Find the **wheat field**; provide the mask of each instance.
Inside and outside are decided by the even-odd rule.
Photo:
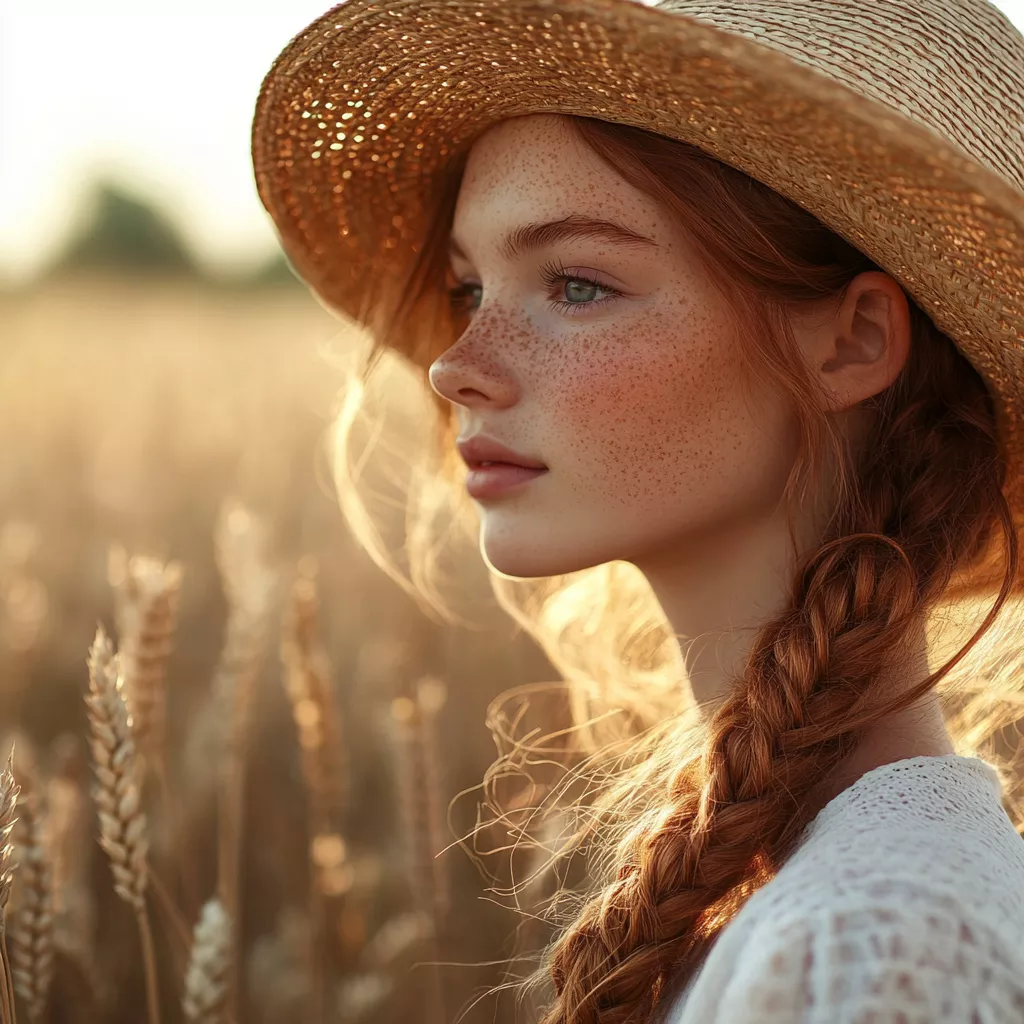
[[[520,919],[488,895],[488,878],[454,839],[472,827],[476,806],[471,792],[495,754],[483,720],[489,700],[511,685],[554,677],[547,662],[493,604],[481,565],[466,563],[464,584],[481,610],[477,631],[432,623],[352,542],[337,508],[323,443],[351,337],[299,287],[243,292],[97,275],[71,278],[0,296],[0,423],[5,441],[0,473],[0,714],[11,771],[0,777],[0,897],[5,919],[0,1015],[25,1022],[387,1022],[511,1021],[512,1006],[480,994],[499,982]]]

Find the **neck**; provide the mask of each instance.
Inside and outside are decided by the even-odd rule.
[[[783,516],[780,512],[753,525],[746,523],[734,530],[724,529],[688,537],[685,547],[666,545],[649,557],[634,559],[634,564],[643,572],[681,646],[686,678],[697,704],[707,709],[726,696],[742,673],[758,629],[780,613],[788,602],[792,583],[794,557]]]
[[[780,516],[739,532],[707,536],[679,551],[634,563],[644,572],[680,644],[686,678],[695,702],[706,718],[740,682],[758,629],[783,611],[790,599],[794,557],[784,520]],[[937,695],[932,690],[915,704],[865,728],[855,750],[813,790],[811,801],[824,804],[871,768],[912,756],[954,753]],[[929,673],[924,629],[920,627],[905,648],[906,656],[883,671],[876,683],[890,691],[920,683]]]

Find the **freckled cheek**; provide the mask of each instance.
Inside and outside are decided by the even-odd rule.
[[[620,349],[592,359],[581,359],[563,374],[549,374],[544,385],[565,440],[563,447],[575,463],[584,464],[593,472],[613,472],[619,477],[648,477],[652,472],[662,475],[681,459],[692,471],[709,473],[725,448],[737,444],[735,388],[728,368],[710,344],[659,344],[644,345],[641,359],[639,349]]]

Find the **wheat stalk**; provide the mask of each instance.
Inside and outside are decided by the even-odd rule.
[[[149,1024],[159,1024],[160,1012],[154,951],[145,895],[148,876],[146,818],[141,806],[142,764],[137,752],[129,715],[122,691],[123,685],[119,658],[103,629],[99,627],[89,654],[89,692],[85,697],[92,737],[92,754],[97,783],[94,794],[99,820],[100,842],[110,861],[116,893],[134,910],[140,934],[146,983]]]
[[[391,714],[397,741],[397,775],[399,803],[415,901],[430,917],[432,928],[427,940],[430,951],[437,954],[439,929],[450,902],[449,884],[444,867],[437,857],[446,844],[441,830],[442,810],[441,759],[437,744],[435,719],[446,699],[446,687],[442,681],[428,675],[418,680],[412,697],[402,696],[392,701]],[[444,1020],[444,998],[437,964],[430,978],[434,1020]]]
[[[299,576],[293,584],[284,624],[281,647],[285,687],[288,695],[299,740],[303,774],[309,796],[313,836],[332,836],[338,832],[346,797],[346,779],[343,767],[339,715],[332,691],[330,665],[318,635],[317,619],[319,602],[314,563],[309,559],[302,560]],[[320,884],[328,893],[333,890],[330,877],[320,877]]]
[[[5,768],[0,774],[0,958],[3,962],[3,969],[0,973],[0,1024],[16,1024],[13,981],[6,941],[6,909],[9,901],[16,864],[13,860],[13,844],[10,837],[17,819],[15,814],[19,789],[13,774],[13,747]]]
[[[228,1002],[233,942],[231,921],[219,900],[215,898],[208,901],[203,907],[195,927],[191,954],[184,985],[183,1008],[185,1019],[191,1024],[224,1024],[228,1019]]]
[[[397,775],[400,810],[414,894],[421,908],[437,920],[445,915],[450,903],[450,892],[446,871],[436,856],[446,845],[442,829],[443,813],[443,793],[441,755],[438,749],[435,717],[446,700],[446,689],[442,681],[428,675],[418,680],[412,697],[402,696],[392,701],[391,712],[397,742],[398,770]]]
[[[315,561],[307,557],[300,562],[300,574],[293,584],[285,618],[280,650],[285,683],[299,740],[302,769],[308,796],[311,828],[309,844],[310,862],[310,1019],[323,1020],[327,916],[327,897],[341,895],[347,886],[346,846],[339,826],[344,796],[344,781],[339,761],[341,750],[338,715],[331,688],[330,670],[325,651],[319,641],[317,626],[318,598]]]
[[[44,845],[50,858],[54,921],[54,943],[60,954],[74,962],[83,978],[94,979],[98,978],[93,951],[93,941],[96,912],[91,884],[93,813],[87,782],[89,773],[88,751],[85,742],[76,734],[64,733],[55,739],[50,750],[51,772],[46,782],[46,809]]]
[[[224,749],[221,757],[218,842],[218,896],[232,924],[235,949],[240,949],[240,901],[246,754],[251,715],[252,695],[265,655],[271,614],[278,584],[278,573],[268,565],[266,554],[269,532],[266,523],[238,501],[228,501],[222,507],[215,535],[216,557],[228,603],[228,619],[225,640],[213,683],[213,701],[224,729]],[[232,959],[229,999],[230,1015],[237,1020],[239,992],[236,955]]]
[[[12,913],[11,936],[12,973],[16,992],[33,1024],[43,1021],[54,972],[54,925],[51,857],[44,843],[44,817],[41,807],[39,782],[34,770],[22,769],[23,784],[19,818],[14,834],[22,851],[19,872],[12,891],[11,907]]]

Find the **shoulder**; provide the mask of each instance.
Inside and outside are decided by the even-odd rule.
[[[771,882],[752,896],[718,938],[701,969],[664,1019],[667,1024],[835,1024],[913,1022],[917,1024],[999,1024],[1024,1021],[1024,844],[1001,807],[995,790],[979,784],[950,800],[948,791],[923,775],[918,781],[893,772],[883,788],[879,776],[837,800]]]
[[[892,907],[912,916],[945,904],[982,918],[1024,944],[1024,842],[1001,804],[998,787],[982,762],[964,758],[950,765],[945,758],[919,759],[891,766],[887,772],[873,772],[831,803],[808,830],[807,836],[769,884],[750,900],[749,914],[756,918],[780,919],[791,910],[819,915],[858,906]]]
[[[980,913],[964,908],[954,896],[925,888],[903,891],[895,884],[883,899],[845,900],[792,914],[778,921],[761,920],[747,934],[735,956],[729,978],[720,991],[717,1020],[789,1024],[918,1021],[922,1024],[970,1024],[977,1021],[1008,1022],[1024,1019],[1024,958],[1019,947]]]

